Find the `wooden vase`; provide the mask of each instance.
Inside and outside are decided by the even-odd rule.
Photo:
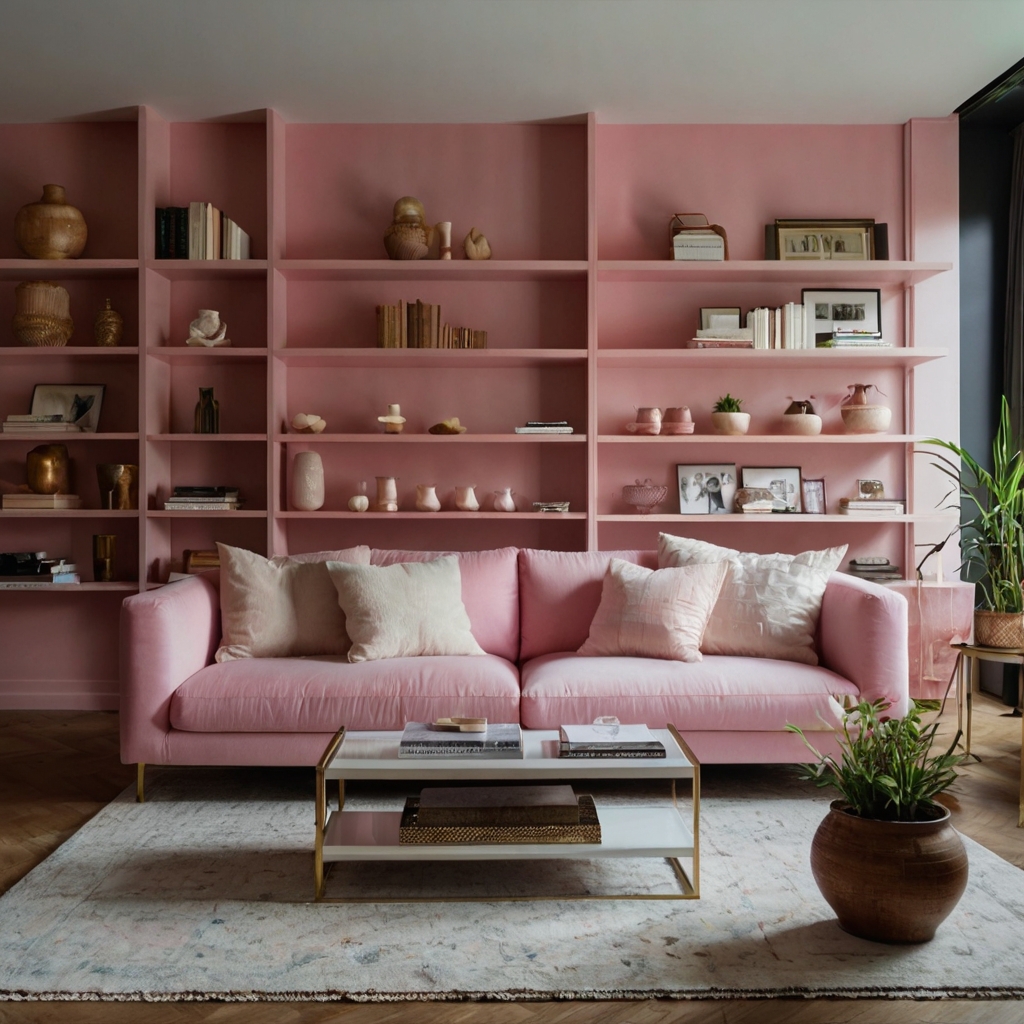
[[[67,204],[64,186],[48,184],[43,186],[43,195],[39,201],[24,206],[18,211],[15,221],[15,239],[21,250],[31,257],[41,259],[62,259],[78,257],[84,249],[87,238],[87,227],[82,213],[76,208]]]

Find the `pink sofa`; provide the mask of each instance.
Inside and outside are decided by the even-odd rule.
[[[594,658],[577,655],[599,603],[604,572],[613,555],[656,569],[655,551],[567,552],[506,548],[459,554],[465,604],[474,634],[487,656],[404,658],[351,664],[337,657],[253,659],[213,663],[220,638],[219,575],[209,573],[127,598],[122,611],[121,750],[122,762],[189,765],[314,765],[331,735],[343,724],[352,730],[401,729],[406,721],[430,721],[445,715],[483,716],[492,721],[520,721],[525,728],[550,729],[611,714],[626,722],[677,725],[702,763],[806,761],[806,747],[783,727],[790,722],[819,733],[823,746],[830,747],[828,697],[834,693],[888,700],[899,715],[908,707],[907,602],[901,595],[852,577],[834,573],[826,589],[818,631],[819,667],[767,659],[709,656],[695,664],[630,657]],[[438,553],[374,549],[372,564],[431,559]]]

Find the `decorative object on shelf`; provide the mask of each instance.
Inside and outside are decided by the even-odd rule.
[[[742,312],[741,307],[701,307],[699,329],[704,331],[717,329],[728,330],[737,330],[741,328],[741,322]]]
[[[358,493],[349,498],[348,503],[348,508],[354,512],[366,512],[369,508],[369,499],[367,495],[367,481],[360,481]]]
[[[295,509],[302,511],[315,511],[323,506],[325,499],[325,487],[323,461],[319,453],[312,451],[302,451],[295,455],[292,468],[292,504]]]
[[[744,487],[737,490],[735,497],[735,507],[745,514],[752,514],[773,513],[775,505],[775,497],[769,489],[756,487]]]
[[[238,487],[223,485],[178,485],[173,488],[171,497],[164,501],[163,508],[169,511],[202,512],[227,512],[240,510],[243,506]]]
[[[888,429],[891,421],[891,409],[887,406],[868,403],[867,392],[873,388],[881,394],[875,384],[852,384],[848,386],[850,393],[843,401],[841,411],[845,432],[850,433],[882,433]]]
[[[664,485],[656,485],[649,477],[643,481],[637,478],[634,484],[622,486],[622,496],[626,504],[634,506],[639,514],[651,514],[658,505],[665,501],[669,489]]]
[[[510,513],[517,511],[516,506],[510,486],[494,491],[494,507],[495,511]]]
[[[63,444],[49,444],[35,447],[27,453],[27,481],[29,489],[36,495],[71,494],[70,475],[70,460],[67,446]]]
[[[189,334],[185,345],[197,347],[225,347],[231,345],[231,341],[226,337],[227,326],[225,321],[221,320],[218,310],[200,309],[197,318],[189,324]]]
[[[774,512],[800,512],[802,505],[801,470],[799,467],[758,467],[744,466],[741,475],[743,488],[763,488],[769,490],[774,497]]]
[[[438,222],[437,227],[439,238],[439,259],[444,260],[451,260],[451,222]]]
[[[399,507],[397,496],[397,478],[388,476],[377,476],[376,481],[376,500],[371,509],[376,512],[397,512]]]
[[[802,483],[802,492],[803,512],[807,514],[824,515],[827,510],[825,483],[824,479],[811,479],[803,478]]]
[[[873,258],[872,236],[873,219],[804,220],[796,219],[782,219],[775,222],[776,252],[778,260],[869,260]]]
[[[30,415],[35,416],[47,416],[60,415],[65,423],[76,424],[83,432],[93,432],[97,430],[106,384],[38,384],[34,386]]]
[[[467,258],[471,260],[487,260],[491,258],[491,248],[487,238],[473,226],[464,240],[464,250]]]
[[[198,434],[219,434],[219,403],[214,397],[214,388],[199,387],[200,398],[195,408],[194,421],[194,432]]]
[[[385,428],[385,433],[392,434],[400,434],[403,430],[406,419],[401,414],[400,405],[396,403],[388,405],[388,415],[378,416],[378,421],[384,424]]]
[[[570,501],[534,501],[532,506],[534,512],[553,513],[567,513],[570,509]]]
[[[110,534],[98,534],[92,536],[94,582],[111,582],[114,578],[114,562],[116,555],[116,535]]]
[[[393,220],[384,236],[384,245],[390,259],[399,260],[416,260],[425,258],[428,254],[434,228],[427,225],[424,207],[420,201],[410,196],[403,196],[396,201],[393,208]]]
[[[636,421],[626,424],[626,430],[630,433],[634,433],[642,435],[656,435],[660,433],[662,422],[662,409],[655,407],[638,407]]]
[[[530,420],[523,426],[518,426],[513,429],[516,434],[573,434],[574,430],[566,420],[552,421],[536,421]]]
[[[459,510],[473,512],[478,511],[480,507],[479,502],[475,494],[475,484],[470,485],[457,486],[455,490],[455,500],[456,506]]]
[[[441,510],[441,503],[436,493],[436,485],[416,484],[416,493],[415,506],[418,511],[425,512],[436,512]]]
[[[100,498],[99,507],[103,509],[132,510],[139,508],[138,492],[139,476],[139,466],[130,464],[99,463],[96,467]]]
[[[689,408],[685,407],[669,407],[664,410],[661,426],[660,433],[667,435],[676,435],[693,434],[695,427]]]
[[[881,307],[880,289],[862,289],[835,288],[827,290],[801,289],[804,312],[804,348],[865,347],[888,347],[882,338]]]
[[[822,424],[821,417],[814,412],[814,408],[810,400],[794,400],[790,395],[790,403],[782,416],[782,433],[787,435],[804,436],[814,436],[821,434]],[[811,399],[816,397],[811,395]]]
[[[70,299],[67,290],[54,282],[44,281],[33,281],[20,283],[15,290],[15,312],[12,322],[12,327],[15,337],[21,344],[39,347],[64,347],[73,334],[73,321],[70,315]]]
[[[697,260],[716,261],[729,260],[727,233],[722,226],[709,223],[705,214],[695,213],[676,213],[671,216],[669,227],[672,250],[672,258],[676,260]]]
[[[54,260],[78,257],[84,249],[87,238],[87,226],[81,211],[68,204],[64,186],[49,184],[43,186],[42,198],[36,202],[25,205],[18,211],[15,221],[15,239],[20,249],[32,258]]]
[[[113,347],[119,345],[123,335],[124,323],[122,316],[112,308],[109,297],[105,302],[105,307],[98,312],[94,320],[94,336],[96,345],[103,347]]]
[[[950,811],[932,800],[955,781],[965,755],[955,753],[959,730],[945,753],[931,753],[938,723],[922,728],[919,709],[913,704],[905,717],[886,717],[887,704],[863,702],[843,708],[833,699],[842,727],[839,737],[840,758],[820,753],[797,726],[785,726],[802,737],[818,762],[804,768],[802,777],[820,787],[833,787],[840,794],[814,836],[810,853],[812,871],[822,895],[836,913],[841,928],[854,935],[878,942],[913,943],[928,942],[959,900],[967,884],[969,860],[959,835],[950,823]]]
[[[806,226],[810,225],[812,232],[822,223],[815,221],[802,221],[780,220],[764,226],[764,260],[780,260],[778,232],[778,226],[795,230],[794,239],[806,234]],[[889,260],[888,224],[854,220],[852,224],[856,233],[858,225],[868,224],[871,236],[870,257],[861,257],[844,255],[845,241],[839,253],[826,258],[839,259],[848,258],[868,258],[884,261]]]
[[[450,417],[431,426],[428,430],[429,434],[440,435],[457,435],[466,433],[468,428],[461,424],[458,417]]]
[[[677,465],[677,485],[680,514],[689,515],[725,514],[733,513],[737,486],[735,463],[712,465]]]
[[[726,435],[742,435],[748,432],[750,421],[750,414],[741,411],[742,400],[734,398],[728,393],[715,403],[711,417],[714,430],[717,434]]]
[[[327,425],[325,420],[316,414],[306,413],[299,413],[293,419],[291,423],[292,429],[299,433],[310,434],[318,434],[323,432]]]

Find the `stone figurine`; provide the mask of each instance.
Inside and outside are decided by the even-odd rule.
[[[190,346],[215,347],[230,346],[231,342],[226,336],[227,326],[225,322],[220,319],[219,312],[215,310],[200,309],[198,317],[189,324],[189,336],[186,340],[186,344]]]

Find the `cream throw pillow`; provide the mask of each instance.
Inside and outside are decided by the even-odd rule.
[[[388,566],[356,565],[330,561],[327,566],[336,591],[336,600],[345,615],[347,632],[353,642],[347,656],[350,662],[434,655],[485,655],[471,632],[469,617],[462,600],[462,580],[457,556],[445,556],[428,562],[400,563]]]
[[[653,570],[613,557],[604,577],[601,601],[590,628],[589,637],[579,649],[578,654],[593,656],[637,656],[689,662],[701,662],[701,640],[726,574],[725,562]]]
[[[258,657],[288,657],[346,654],[350,645],[344,619],[327,567],[327,561],[369,564],[371,550],[366,545],[343,550],[268,559],[251,551],[218,543],[221,565],[221,596],[222,640],[215,657],[217,662]]]
[[[706,654],[749,656],[788,660],[813,665],[819,664],[813,642],[828,577],[839,567],[848,545],[794,555],[745,553],[694,539],[659,534],[658,566],[666,567],[725,562],[729,570],[708,624],[701,649]]]

